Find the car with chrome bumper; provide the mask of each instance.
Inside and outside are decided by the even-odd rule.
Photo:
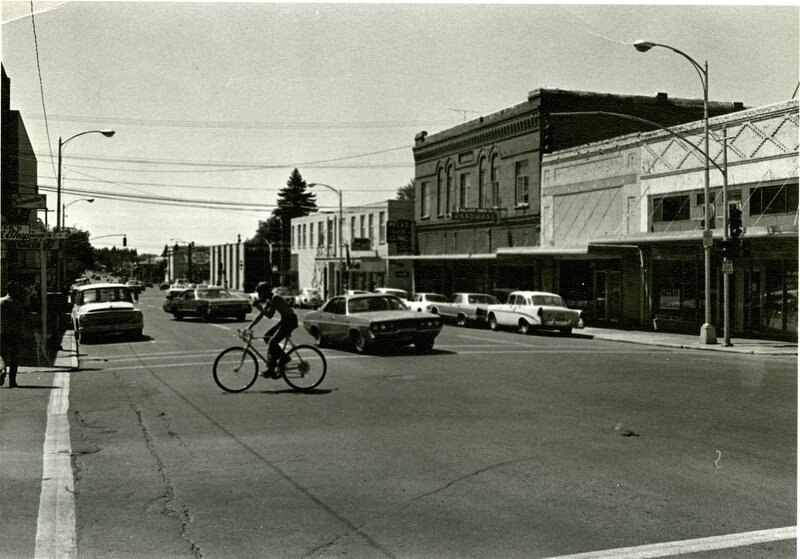
[[[544,329],[557,330],[563,334],[570,334],[574,328],[584,328],[580,310],[568,308],[561,297],[554,293],[535,291],[516,291],[509,294],[507,302],[503,304],[494,304],[487,307],[489,328],[493,330],[501,328],[516,328],[520,333],[525,334]]]
[[[385,294],[361,294],[350,296],[339,296],[331,298],[319,309],[306,314],[303,321],[304,327],[315,339],[320,347],[329,344],[349,344],[359,353],[365,353],[382,348],[396,347],[413,344],[418,351],[432,351],[436,336],[441,332],[442,324],[440,317],[431,313],[411,311],[407,309],[403,301],[396,296]]]
[[[72,301],[73,305],[71,313],[75,335],[79,341],[84,342],[90,337],[115,334],[122,334],[141,338],[144,324],[142,311],[134,307],[132,291],[126,285],[114,283],[95,283],[76,287],[72,294]]]
[[[241,296],[236,295],[221,287],[197,287],[188,289],[170,298],[166,299],[163,305],[163,310],[172,314],[178,321],[187,316],[196,316],[208,321],[224,317],[233,317],[239,321],[244,321],[247,314],[253,310],[249,301]]]

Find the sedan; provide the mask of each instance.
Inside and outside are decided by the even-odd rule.
[[[95,283],[76,287],[72,294],[73,307],[71,313],[74,330],[79,341],[84,342],[90,335],[111,334],[127,334],[137,337],[141,337],[143,329],[143,315],[139,308],[135,310],[130,289],[125,285],[113,283]]]
[[[547,292],[529,291],[515,291],[510,294],[506,303],[502,304],[492,304],[487,307],[489,327],[493,330],[503,327],[517,328],[520,333],[526,334],[538,329],[547,329],[558,330],[563,334],[570,334],[573,328],[584,328],[580,310],[567,308],[563,300],[559,295]]]
[[[357,353],[366,353],[374,349],[412,344],[420,351],[432,351],[436,337],[442,329],[442,323],[439,317],[431,313],[410,311],[397,296],[384,294],[369,294],[367,295],[340,296],[331,298],[321,309],[305,314],[303,325],[321,346],[327,343],[352,344]]]
[[[176,319],[180,320],[185,316],[198,316],[206,320],[222,317],[234,317],[239,321],[245,320],[246,315],[251,312],[252,308],[249,301],[241,297],[232,294],[222,287],[211,287],[201,288],[197,287],[185,290],[165,300],[162,308],[167,312],[173,314]]]

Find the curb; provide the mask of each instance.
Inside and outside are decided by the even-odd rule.
[[[735,345],[727,347],[718,343],[705,346],[697,344],[689,344],[678,342],[624,338],[613,335],[605,335],[601,333],[591,333],[592,338],[631,344],[646,345],[703,351],[712,351],[756,355],[793,356],[798,356],[797,346],[787,347],[783,349],[778,348],[760,349],[751,347],[747,347],[747,343],[740,346]]]
[[[73,330],[67,330],[62,338],[61,342],[60,349],[57,353],[53,363],[54,367],[71,370],[75,370],[79,369],[79,362],[78,345]]]

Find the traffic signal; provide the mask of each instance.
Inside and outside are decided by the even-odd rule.
[[[127,237],[125,236],[123,236],[123,240],[122,241],[123,247],[127,247]]]
[[[729,236],[735,239],[740,237],[743,231],[742,216],[742,210],[737,207],[731,207],[729,213],[729,219],[728,223],[729,227]]]
[[[550,153],[554,150],[553,131],[552,125],[549,120],[544,120],[544,124],[542,132],[542,138],[541,151],[544,153]]]

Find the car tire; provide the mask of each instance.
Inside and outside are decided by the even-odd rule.
[[[213,315],[211,310],[209,306],[202,311],[202,317],[205,322],[211,322],[213,319]]]
[[[488,318],[488,325],[489,329],[493,331],[497,331],[499,326],[496,319],[495,315],[491,314],[490,314]]]
[[[241,322],[245,321],[246,318],[246,314],[242,313],[238,314],[235,316],[236,321]]]
[[[183,315],[180,311],[174,310],[173,311],[174,318],[178,321],[180,321],[183,319]]]
[[[530,324],[526,321],[524,319],[520,319],[518,326],[518,330],[520,334],[524,335],[528,335],[531,331],[532,330]]]
[[[438,316],[439,312],[438,307],[432,307],[430,311],[433,314],[437,314]]]
[[[435,342],[435,338],[424,338],[415,340],[414,344],[415,348],[418,352],[428,353],[432,351],[434,347]]]
[[[354,347],[355,351],[360,354],[367,354],[369,351],[369,347],[366,339],[361,331],[356,330],[351,333],[350,337]]]
[[[572,328],[570,327],[566,327],[568,328],[562,328],[559,330],[561,334],[567,336],[571,335],[572,331]]]
[[[321,332],[315,329],[312,333],[313,336],[317,347],[322,348],[326,346],[326,341],[324,337],[321,333]]]
[[[457,317],[456,321],[456,325],[460,327],[465,327],[467,323],[466,315],[460,314]]]

